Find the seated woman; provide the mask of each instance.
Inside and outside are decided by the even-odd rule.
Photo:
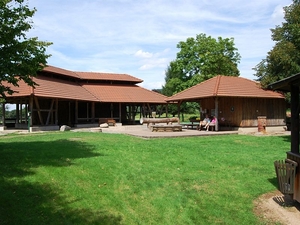
[[[209,128],[210,123],[211,125],[216,123],[216,118],[217,117],[213,116],[212,120],[205,125],[206,132],[207,130],[208,132]]]
[[[202,120],[204,121],[200,121],[198,129],[199,130],[201,131],[202,126],[205,126],[210,123],[210,119],[208,115],[206,113],[206,117]]]

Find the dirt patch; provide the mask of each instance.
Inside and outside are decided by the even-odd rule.
[[[272,224],[277,223],[285,225],[299,225],[300,217],[300,203],[294,200],[288,195],[284,195],[278,191],[273,191],[275,192],[268,193],[261,196],[254,202],[255,207],[254,208],[254,213],[262,220],[267,224]]]

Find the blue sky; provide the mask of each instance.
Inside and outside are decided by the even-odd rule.
[[[145,81],[140,85],[148,89],[160,88],[164,85],[165,71],[170,62],[175,59],[178,50],[176,46],[180,41],[184,41],[189,37],[196,37],[197,34],[204,33],[208,36],[227,38],[234,38],[235,45],[242,57],[239,67],[241,77],[255,79],[252,68],[262,60],[273,47],[274,43],[271,39],[271,29],[283,22],[283,7],[291,4],[292,0],[254,0],[250,1],[234,0],[220,1],[212,0],[85,0],[29,0],[29,6],[38,10],[33,18],[34,28],[27,36],[37,36],[40,40],[53,42],[53,45],[48,48],[47,52],[52,55],[47,62],[51,65],[75,71],[84,71],[120,73],[127,73]]]

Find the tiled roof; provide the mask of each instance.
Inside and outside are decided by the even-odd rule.
[[[127,74],[108,73],[92,72],[76,72],[48,65],[41,71],[45,72],[52,73],[59,75],[66,76],[79,79],[82,80],[89,80],[108,81],[117,81],[133,83],[140,83],[144,81],[140,79]]]
[[[110,85],[98,83],[99,84],[88,84],[84,83],[82,84],[69,81],[62,80],[55,78],[51,78],[44,76],[40,76],[32,79],[38,84],[34,89],[26,84],[22,81],[19,82],[19,87],[13,87],[12,85],[8,85],[15,91],[12,96],[8,95],[6,97],[20,97],[29,96],[33,94],[39,97],[56,98],[63,99],[71,99],[83,101],[104,102],[136,103],[158,103],[165,104],[166,96],[159,94],[159,93],[148,90],[137,85]]]
[[[67,70],[60,68],[52,66],[47,65],[49,66],[47,66],[41,71],[53,73],[60,75],[67,76],[75,78],[79,78],[79,77],[75,72],[68,70]]]
[[[123,81],[135,83],[140,83],[144,81],[142,80],[127,74],[123,74],[107,73],[89,72],[75,72],[81,79],[90,80],[99,80],[104,81],[102,80],[111,81]]]
[[[215,77],[200,83],[190,88],[176,94],[168,98],[167,101],[173,101],[186,100],[197,99],[216,96],[231,97],[244,97],[267,98],[285,98],[282,94],[269,90],[262,89],[259,83],[242,77],[224,76],[219,75]]]
[[[7,97],[19,97],[30,96],[32,94],[33,90],[31,89],[34,89],[30,86],[24,83],[26,82],[22,81],[19,81],[18,84],[19,86],[17,87],[16,85],[16,87],[11,84],[10,84],[6,82],[2,82],[2,85],[9,87],[13,90],[15,91],[12,95],[8,95],[6,92]]]
[[[119,81],[126,82],[135,83],[135,84],[143,82],[144,81],[140,79],[127,74],[112,73],[108,73],[88,72],[76,72],[68,70],[67,70],[53,66],[47,66],[41,71],[45,72],[52,73],[64,76],[75,78],[82,80],[89,80],[108,81]]]
[[[34,90],[34,96],[55,98],[70,99],[88,101],[97,101],[97,98],[93,96],[93,95],[83,88],[78,84],[74,82],[63,81],[56,79],[43,77],[42,79],[40,78],[35,78],[34,81],[40,86],[36,86]]]
[[[33,78],[34,82],[38,84],[35,88],[28,86],[25,82],[21,81],[18,83],[20,87],[12,87],[11,85],[12,90],[16,91],[16,93],[13,93],[12,97],[17,97],[34,95],[40,97],[54,98],[65,99],[70,99],[88,101],[97,101],[99,100],[86,90],[76,83],[74,82],[63,81],[56,79],[43,76],[42,78]],[[6,97],[10,97],[9,95]]]
[[[165,98],[167,97],[158,93],[148,90],[137,85],[106,85],[100,84],[102,85],[92,84],[82,84],[82,87],[89,91],[91,93],[96,97],[97,97],[100,102],[110,102],[133,103],[162,103],[162,104],[166,103]]]

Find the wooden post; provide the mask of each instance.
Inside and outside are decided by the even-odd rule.
[[[37,110],[38,115],[40,122],[41,125],[44,125],[43,119],[41,113],[40,106],[39,105],[38,98],[36,97],[34,97],[35,102]]]
[[[76,100],[75,103],[75,124],[78,124],[78,100]]]
[[[29,117],[30,122],[29,126],[32,127],[33,123],[34,114],[33,113],[33,96],[30,96],[30,98],[29,102],[30,100],[29,105],[29,113],[31,114],[30,119]]]
[[[2,103],[2,121],[3,129],[5,129],[5,103]]]
[[[178,117],[180,120],[180,108],[182,101],[180,101],[177,103]]]
[[[54,104],[54,99],[52,99],[50,108],[48,112],[46,123],[46,125],[49,125],[50,118],[52,117],[53,108]]]
[[[68,126],[71,126],[71,103],[69,100],[68,105]]]
[[[299,154],[299,108],[299,87],[292,84],[291,85],[291,152],[298,154]]]
[[[92,114],[92,123],[96,122],[95,121],[95,102],[92,102],[92,110],[91,108],[92,112],[91,111]]]
[[[166,117],[168,117],[168,102],[166,105]]]
[[[110,117],[113,118],[113,109],[114,111],[113,107],[113,103],[111,103],[110,106]]]
[[[56,99],[56,103],[55,112],[55,125],[58,125],[58,99]]]
[[[219,119],[218,112],[219,111],[218,106],[218,97],[216,97],[215,100],[215,116],[217,119],[218,120]],[[219,125],[218,127],[218,122],[216,122],[215,127],[215,131],[218,131]]]
[[[20,114],[18,120],[19,123],[22,123],[23,117],[23,112],[22,103],[20,103]]]
[[[86,116],[86,121],[89,121],[89,102],[87,102],[86,109],[87,109]]]
[[[122,110],[121,103],[119,103],[119,121],[121,124],[122,120],[122,111],[121,113]]]
[[[20,106],[18,102],[16,105],[16,124],[19,124],[19,120],[20,112],[19,114],[20,108],[19,110]]]

